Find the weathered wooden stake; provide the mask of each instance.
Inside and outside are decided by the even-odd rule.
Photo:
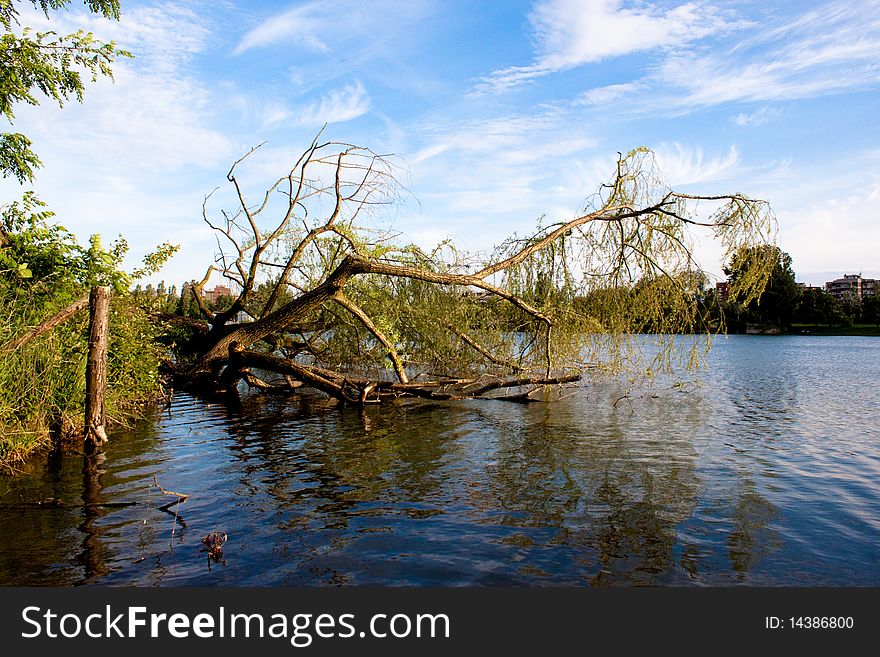
[[[86,374],[86,391],[84,440],[87,448],[94,448],[108,440],[105,428],[105,398],[107,379],[107,351],[109,328],[109,319],[110,287],[104,286],[92,287],[89,300],[90,310],[90,321],[88,355]]]

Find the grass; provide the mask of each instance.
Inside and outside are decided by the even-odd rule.
[[[790,334],[805,334],[821,336],[880,336],[880,328],[873,324],[854,324],[847,327],[821,326],[817,327],[810,324],[793,324]]]
[[[0,355],[0,467],[10,469],[14,464],[23,462],[28,456],[51,445],[54,439],[61,439],[71,445],[82,439],[85,392],[88,312],[84,312],[13,352]],[[155,341],[156,329],[147,316],[125,298],[118,298],[111,303],[110,333],[106,410],[108,423],[117,424],[138,413],[143,403],[157,398],[159,391],[158,357],[159,349]],[[19,301],[0,300],[0,312],[8,320],[0,330],[0,346],[52,313],[44,308],[30,310]]]

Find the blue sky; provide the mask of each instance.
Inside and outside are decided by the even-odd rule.
[[[770,200],[779,218],[781,247],[792,255],[799,280],[816,284],[849,272],[880,278],[880,0],[817,2],[558,0],[509,1],[419,0],[214,1],[158,2],[123,0],[123,19],[118,25],[75,10],[52,18],[57,31],[83,27],[132,51],[137,58],[115,65],[115,82],[100,81],[88,89],[83,105],[20,107],[14,128],[31,136],[44,163],[34,186],[57,213],[59,221],[84,239],[96,231],[109,240],[122,232],[132,245],[132,264],[158,242],[168,239],[183,247],[159,277],[173,283],[200,277],[213,258],[216,243],[200,217],[202,198],[224,182],[230,164],[257,143],[267,142],[241,173],[254,198],[287,169],[325,121],[325,136],[401,156],[413,199],[387,220],[423,247],[450,236],[472,251],[486,250],[512,232],[528,232],[542,214],[553,220],[572,218],[585,198],[612,172],[617,152],[643,145],[653,148],[673,188],[694,193],[741,192]],[[706,243],[697,247],[709,271],[721,272],[717,253]],[[3,182],[5,198],[16,192],[14,182]]]

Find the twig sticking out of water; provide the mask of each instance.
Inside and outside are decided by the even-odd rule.
[[[187,526],[184,520],[179,514],[179,505],[188,499],[189,495],[166,490],[158,484],[156,475],[154,473],[153,480],[154,487],[158,488],[161,493],[165,495],[175,496],[178,499],[158,507],[159,510],[171,513],[171,507],[174,506],[174,517],[176,522],[180,522],[183,528]],[[173,546],[173,541],[176,525],[172,529],[171,540]]]
[[[157,478],[154,473],[153,480],[154,487],[158,488],[162,494],[176,496],[178,500],[169,503],[158,508],[165,510],[174,504],[178,504],[187,500],[189,496],[188,494],[184,494],[172,491],[167,491],[158,484]]]

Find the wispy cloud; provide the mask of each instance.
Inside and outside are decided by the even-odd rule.
[[[240,54],[250,49],[268,46],[281,42],[292,43],[313,51],[324,52],[329,49],[324,40],[325,3],[314,2],[290,9],[263,22],[245,34],[234,49],[234,54]]]
[[[706,157],[701,147],[692,147],[678,143],[662,144],[655,149],[658,165],[672,186],[682,186],[691,184],[722,181],[731,177],[742,164],[740,154],[735,146],[731,146],[725,154],[712,157]]]
[[[354,119],[368,112],[370,108],[370,98],[362,84],[358,82],[339,89],[333,90],[322,96],[320,100],[310,104],[295,112],[296,122],[300,126],[313,127],[328,124],[344,122]]]
[[[595,150],[597,141],[586,126],[573,126],[566,122],[566,115],[553,107],[541,111],[451,122],[439,122],[421,126],[413,138],[421,147],[405,159],[412,166],[413,188],[425,190],[418,193],[424,208],[441,209],[444,234],[453,233],[464,236],[465,248],[472,250],[487,250],[513,231],[531,231],[537,218],[546,213],[556,216],[572,216],[578,205],[592,189],[558,188],[559,179],[575,159]]]
[[[763,106],[756,111],[749,113],[739,113],[732,117],[732,121],[737,125],[742,127],[749,126],[761,126],[780,116],[782,112],[779,107]]]
[[[103,20],[88,12],[53,13],[49,28],[64,33],[83,28],[106,40],[112,39],[135,54],[134,60],[119,60],[113,65],[114,81],[102,78],[87,88],[82,106],[73,102],[60,109],[46,102],[39,107],[22,106],[15,126],[30,136],[44,164],[35,181],[41,196],[58,214],[59,220],[82,238],[97,231],[109,237],[123,232],[132,246],[131,263],[136,261],[161,239],[194,240],[192,212],[211,183],[199,179],[200,172],[227,163],[237,148],[232,137],[218,125],[217,106],[211,87],[198,77],[197,60],[210,44],[209,19],[175,3],[128,7],[120,22]],[[37,25],[46,17],[28,16],[27,23]]]
[[[54,14],[50,24],[52,29],[63,32],[69,27],[91,31],[108,40],[115,40],[127,49],[136,53],[139,68],[162,74],[175,73],[191,61],[194,56],[204,51],[209,39],[210,32],[204,19],[193,9],[170,2],[163,2],[148,6],[134,6],[124,11],[120,22],[110,21],[91,13]],[[45,16],[36,14],[33,20],[45,20]]]
[[[274,46],[282,44],[294,49],[325,53],[346,45],[353,39],[359,40],[362,49],[366,42],[372,42],[378,39],[389,39],[394,31],[403,29],[422,18],[431,5],[430,0],[410,0],[404,3],[393,0],[377,0],[367,3],[357,0],[315,0],[294,7],[266,19],[245,33],[233,50],[233,54],[241,54],[253,49]]]
[[[621,0],[548,0],[537,5],[531,18],[541,50],[538,64],[550,70],[561,70],[609,58],[671,45],[680,46],[713,33],[729,25],[718,10],[702,2],[690,2],[665,11],[651,7],[624,9]]]
[[[597,106],[625,99],[636,101],[626,107],[627,112],[646,111],[679,114],[727,103],[754,102],[777,102],[870,88],[880,83],[880,2],[835,2],[780,24],[765,26],[702,2],[692,2],[663,10],[654,5],[625,6],[620,0],[539,0],[530,17],[536,48],[532,64],[497,69],[476,82],[474,94],[501,93],[554,73],[624,55],[651,51],[636,79],[587,90],[569,101],[574,105]],[[735,114],[734,123],[754,126],[774,118],[773,110]],[[732,44],[724,38],[735,32],[738,39]]]
[[[52,15],[51,28],[61,32],[79,28],[92,31],[104,39],[114,39],[136,54],[135,60],[118,60],[114,65],[114,80],[101,79],[87,91],[82,107],[72,106],[59,110],[47,105],[36,109],[26,108],[21,117],[34,122],[33,134],[37,138],[41,156],[45,151],[48,165],[52,157],[94,158],[95,166],[113,172],[133,168],[159,170],[175,169],[190,164],[208,165],[229,150],[229,140],[223,133],[211,127],[211,92],[190,69],[191,61],[206,48],[210,34],[205,20],[189,9],[168,3],[152,6],[136,6],[125,12],[120,22],[109,21],[87,12]],[[57,131],[45,119],[63,115],[67,128],[62,132]]]
[[[721,11],[703,2],[691,2],[665,10],[649,5],[636,8],[623,8],[621,0],[543,0],[538,2],[530,16],[537,51],[535,61],[528,65],[497,69],[479,81],[475,89],[478,93],[503,92],[545,75],[614,57],[665,47],[680,47],[724,29],[736,27]]]
[[[583,93],[573,101],[573,105],[582,105],[586,106],[599,105],[605,105],[644,88],[643,84],[636,82],[630,82],[593,88]]]
[[[760,102],[790,100],[868,88],[880,82],[880,3],[873,0],[869,2],[837,3],[806,14],[788,25],[757,32],[750,38],[725,51],[675,53],[659,66],[652,76],[652,85],[672,90],[669,106],[685,110],[732,102]]]

